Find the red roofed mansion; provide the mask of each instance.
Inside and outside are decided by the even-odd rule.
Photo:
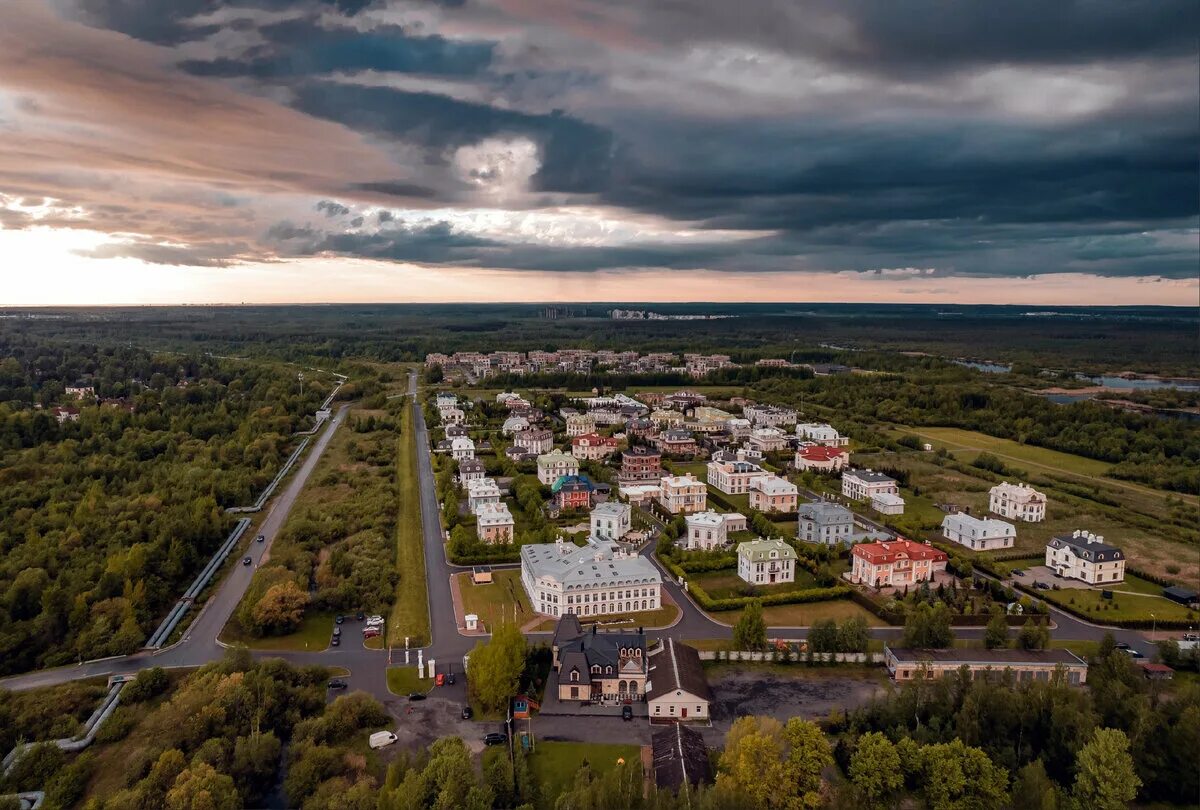
[[[929,545],[902,539],[854,545],[851,552],[852,564],[850,578],[852,582],[877,587],[911,585],[932,580],[934,573],[945,569],[948,558],[946,553]]]

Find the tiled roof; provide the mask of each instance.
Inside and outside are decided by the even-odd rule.
[[[948,559],[948,555],[944,552],[927,544],[917,543],[903,539],[899,539],[892,541],[882,541],[855,545],[852,550],[852,555],[861,558],[874,565],[891,563],[901,559],[943,561]]]

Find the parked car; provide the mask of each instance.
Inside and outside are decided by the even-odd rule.
[[[470,720],[473,716],[473,709],[469,706],[464,706],[461,713],[462,719],[466,720]]]
[[[1123,651],[1128,654],[1131,658],[1136,660],[1145,658],[1144,654],[1136,650],[1130,648],[1128,649],[1124,649]]]
[[[340,646],[340,638],[336,636],[331,638],[330,645],[334,647]]]
[[[348,685],[346,681],[341,679],[333,679],[328,682],[328,689],[345,689]]]
[[[456,675],[452,672],[447,675],[446,683],[453,686],[456,682]]]
[[[484,740],[485,745],[491,746],[505,744],[507,741],[507,735],[502,733],[494,732],[485,735]]]
[[[333,630],[333,634],[335,637],[340,636],[342,631],[340,627],[336,626]]]
[[[342,614],[338,614],[335,618],[335,623],[339,625],[340,625],[344,622],[344,618],[345,618]]]
[[[631,705],[626,705],[622,707],[622,711],[621,715],[623,720],[628,722],[633,719],[633,713]]]
[[[1034,582],[1034,587],[1038,589],[1045,590],[1050,590],[1051,586],[1048,584],[1040,581]]]
[[[369,628],[364,630],[362,635],[364,640],[372,638],[380,637],[381,635],[380,631],[373,628]]]
[[[259,534],[256,538],[256,542],[261,543],[265,542],[265,535],[261,534]]]
[[[372,615],[365,620],[368,625],[380,624],[384,624],[384,618],[379,615]]]
[[[375,749],[381,748],[396,742],[397,740],[397,735],[391,732],[385,731],[370,734],[369,743],[370,748]]]
[[[1128,643],[1124,642],[1117,642],[1113,645],[1116,649],[1125,650],[1130,650],[1132,646]]]
[[[435,685],[439,687],[444,686],[445,682],[445,675],[442,673],[438,673],[435,678]]]
[[[418,692],[413,692],[408,695],[409,701],[422,701],[426,699],[426,694]]]
[[[1025,575],[1025,571],[1021,569],[1014,569],[1010,572],[1012,576],[1016,577]]]
[[[359,621],[364,621],[366,617],[364,612],[360,611],[356,613],[356,619]]]
[[[252,557],[248,556],[243,558],[242,563],[245,566],[250,566],[253,562]]]
[[[1181,640],[1188,641],[1200,641],[1200,634],[1192,633],[1184,633]]]

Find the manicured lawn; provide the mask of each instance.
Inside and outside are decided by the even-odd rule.
[[[550,808],[554,806],[554,799],[572,784],[579,767],[586,761],[594,775],[607,773],[617,767],[618,761],[623,759],[627,766],[640,768],[640,747],[635,745],[566,742],[537,742],[529,760],[530,768],[538,789],[539,807]]]
[[[386,672],[387,684],[389,689],[393,694],[404,696],[414,692],[428,693],[433,687],[434,681],[428,678],[422,680],[418,678],[418,672],[416,667],[389,667]]]
[[[1104,476],[1111,465],[1106,462],[995,437],[979,432],[947,427],[925,427],[915,428],[905,427],[904,431],[912,433],[932,442],[936,448],[940,443],[946,445],[949,450],[969,449],[982,450],[998,455],[1003,455],[1019,461],[1024,461],[1066,472],[1094,476]]]
[[[735,569],[730,568],[712,572],[708,572],[689,576],[689,580],[703,588],[708,595],[715,599],[721,599],[748,595],[748,584],[738,576]],[[797,569],[795,582],[770,585],[760,585],[755,588],[755,594],[762,596],[799,590],[816,587],[816,580],[806,569]]]
[[[417,468],[418,455],[411,411],[405,411],[397,455],[397,476],[398,514],[396,544],[397,570],[401,573],[387,627],[389,639],[394,646],[402,646],[407,636],[411,645],[418,646],[428,643],[430,636],[428,603]]]
[[[881,619],[849,599],[837,599],[820,602],[764,607],[764,616],[768,627],[809,627],[820,621],[832,618],[840,622],[848,618],[856,616],[863,618],[869,626],[887,626]],[[743,609],[717,612],[709,614],[718,621],[732,625],[740,618]]]
[[[722,499],[732,505],[734,511],[738,512],[749,517],[749,494],[740,494],[732,495],[723,493],[710,486],[708,490],[710,494],[714,494],[717,498]],[[728,511],[721,507],[716,506],[713,500],[709,499],[710,508],[714,508],[718,511]]]
[[[520,581],[520,570],[494,571],[494,582],[478,585],[471,583],[471,575],[467,573],[455,574],[463,601],[464,612],[477,614],[489,629],[495,626],[501,621],[513,621],[516,607],[515,621],[519,627],[535,617]]]
[[[614,614],[597,617],[583,616],[579,618],[585,627],[597,619],[604,623],[603,627],[613,622],[628,620],[625,626],[632,627],[657,628],[665,627],[673,623],[679,614],[679,608],[673,604],[666,604],[658,609],[620,614]]]
[[[1127,573],[1124,581],[1118,585],[1114,586],[1113,590],[1120,592],[1127,591],[1143,594],[1161,597],[1163,588],[1159,585],[1150,581]]]
[[[688,462],[665,460],[662,465],[675,475],[692,474],[702,481],[705,481],[707,470],[707,463],[702,461]]]
[[[1184,606],[1161,597],[1123,593],[1115,593],[1112,600],[1103,599],[1100,590],[1064,588],[1060,590],[1041,591],[1040,595],[1049,602],[1081,612],[1098,623],[1104,623],[1106,619],[1133,619],[1151,621],[1151,613],[1157,620],[1183,620],[1196,617],[1194,613]]]
[[[1058,640],[1052,639],[1050,643],[1050,647],[1056,649],[1067,649],[1086,660],[1091,656],[1095,654],[1099,646],[1099,642],[1084,640]]]
[[[221,641],[227,644],[244,646],[256,650],[279,651],[320,651],[328,647],[334,625],[334,614],[329,612],[308,611],[297,631],[286,635],[257,638],[243,632],[238,622],[232,621],[227,624],[220,637]]]

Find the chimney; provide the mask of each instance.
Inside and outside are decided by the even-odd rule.
[[[639,636],[644,635],[644,627],[640,626],[638,628],[638,634]]]

